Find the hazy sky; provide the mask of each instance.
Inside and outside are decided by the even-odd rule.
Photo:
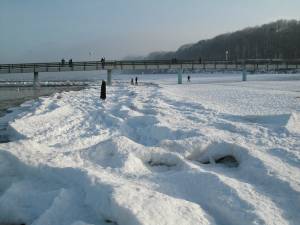
[[[145,55],[150,52],[160,50],[175,50],[183,44],[196,42],[202,39],[210,38],[221,33],[233,31],[249,26],[259,25],[280,19],[300,19],[300,0],[294,0],[0,0],[0,63],[9,63],[35,61],[58,61],[63,57],[75,60],[92,60],[104,56],[108,59],[119,59],[128,55]]]

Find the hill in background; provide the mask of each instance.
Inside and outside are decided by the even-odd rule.
[[[189,44],[181,46],[176,52],[152,52],[144,59],[170,59],[174,58],[181,59],[199,59],[200,57],[203,59],[214,59],[221,60],[225,59],[226,51],[228,51],[228,60],[243,59],[268,59],[274,59],[278,58],[291,59],[300,58],[300,21],[292,20],[281,20],[260,26],[244,29],[236,32],[223,34],[207,40],[202,40],[194,44]]]

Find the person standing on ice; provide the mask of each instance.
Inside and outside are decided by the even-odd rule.
[[[189,83],[190,81],[190,77],[191,79],[190,75],[188,75],[187,80]]]
[[[101,91],[100,98],[103,100],[107,99],[106,98],[106,83],[103,79],[102,82],[101,87]]]
[[[134,80],[135,79],[131,78],[131,85],[134,85]]]
[[[135,77],[135,85],[138,85],[138,77]]]

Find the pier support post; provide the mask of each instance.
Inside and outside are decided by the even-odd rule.
[[[34,76],[33,85],[35,89],[39,84],[38,72],[34,72]]]
[[[243,60],[243,68],[242,66],[243,72],[243,78],[242,79],[243,81],[247,81],[247,73],[246,66],[246,62],[247,61]]]
[[[109,85],[109,87],[112,83],[112,70],[110,69],[108,70],[107,71],[107,85]]]
[[[247,76],[246,65],[244,61],[243,64],[243,68],[242,81],[247,81]]]
[[[247,81],[247,73],[245,69],[243,71],[243,75],[242,79],[243,81]]]
[[[182,70],[179,70],[178,73],[178,84],[182,84]]]

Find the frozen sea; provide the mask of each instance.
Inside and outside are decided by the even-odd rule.
[[[105,77],[99,73],[91,72],[84,74],[77,72],[73,72],[71,73],[68,72],[64,73],[39,73],[39,80],[42,87],[34,89],[32,86],[33,78],[33,74],[0,74],[0,116],[3,116],[6,112],[8,108],[14,107],[19,105],[25,101],[35,99],[42,96],[48,96],[54,93],[63,91],[78,90],[89,84],[97,84],[97,81]]]
[[[252,224],[286,224],[299,225],[300,218],[300,74],[249,74],[247,82],[241,82],[241,74],[220,74],[192,74],[190,83],[186,81],[186,73],[183,85],[177,85],[177,75],[148,74],[138,75],[140,85],[129,85],[130,78],[137,75],[114,75],[114,85],[107,87],[107,98],[104,102],[99,99],[99,80],[104,79],[106,74],[96,75],[95,84],[83,90],[57,93],[25,102],[0,119],[0,124],[6,124],[10,142],[0,144],[0,224],[67,225],[141,225],[206,224],[229,225]]]

